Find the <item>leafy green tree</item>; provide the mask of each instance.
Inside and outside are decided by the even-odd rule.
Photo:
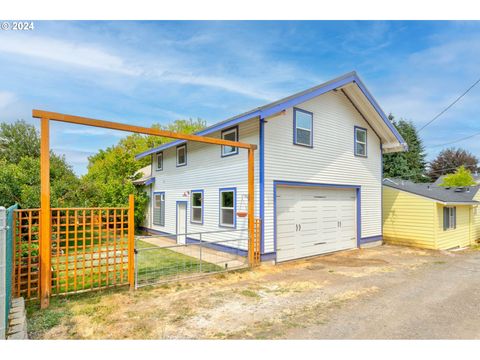
[[[150,157],[135,161],[135,155],[172,140],[168,138],[132,134],[120,140],[117,145],[101,150],[89,158],[88,171],[81,179],[78,196],[82,206],[125,206],[128,202],[128,195],[133,193],[135,197],[135,220],[136,226],[140,226],[143,222],[145,212],[148,201],[148,195],[141,186],[134,186],[132,182],[134,173],[151,162]],[[154,127],[171,131],[185,133],[192,133],[203,129],[206,124],[202,119],[191,120],[177,120],[171,124],[165,126],[155,125]]]
[[[0,205],[6,207],[16,203],[25,208],[38,208],[40,204],[40,166],[39,153],[40,137],[35,127],[22,121],[18,121],[12,124],[0,123]],[[71,167],[66,163],[65,158],[50,152],[51,205],[57,207],[75,206],[77,202],[75,190],[79,184],[79,180],[74,173]]]
[[[478,171],[478,159],[471,153],[463,149],[459,148],[447,148],[449,149],[442,150],[434,160],[430,164],[429,175],[434,181],[438,178],[443,175],[452,173],[458,168],[462,166],[466,168],[471,171]]]
[[[385,154],[383,156],[383,167],[384,177],[409,179],[416,182],[424,182],[429,180],[427,176],[425,176],[426,158],[425,150],[421,139],[419,136],[415,126],[412,122],[401,119],[397,122],[391,113],[388,117],[407,143],[409,148],[408,151]]]
[[[471,186],[476,184],[472,175],[471,172],[462,165],[454,172],[456,173],[446,175],[443,179],[443,182],[439,186],[448,187],[456,187]]]

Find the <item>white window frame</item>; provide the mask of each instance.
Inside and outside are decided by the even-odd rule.
[[[367,157],[367,138],[368,132],[367,134],[367,129],[361,127],[355,126],[354,129],[355,133],[354,135],[355,141],[354,148],[355,156],[363,157]],[[357,135],[357,131],[361,131],[365,133],[365,141],[361,141],[359,140]],[[365,151],[365,153],[363,154],[357,152],[357,144],[361,144],[364,145]]]
[[[294,144],[297,145],[308,147],[313,147],[313,114],[312,112],[297,108],[293,108],[294,115],[293,113],[294,119]],[[298,126],[297,117],[297,113],[302,113],[310,116],[311,118],[311,128],[309,129],[301,127]],[[307,131],[310,133],[309,140],[310,144],[299,142],[297,135],[297,129],[301,129],[302,130]]]
[[[204,209],[203,211],[204,203],[204,191],[202,190],[192,190],[191,193],[191,197],[190,201],[191,205],[191,211],[190,222],[192,223],[199,224],[203,224],[204,216],[203,217]],[[201,205],[199,206],[194,206],[194,202],[193,200],[194,194],[200,194],[201,196]],[[198,220],[194,219],[194,209],[200,209],[200,220]]]
[[[231,147],[223,146],[222,144],[221,149],[221,156],[224,157],[230,156],[238,154],[239,150],[238,147]],[[223,131],[222,130],[221,137],[224,141],[225,139],[225,135],[228,135],[234,133],[236,138],[232,141],[238,141],[239,137],[238,127],[234,127]],[[226,151],[224,150],[228,148],[232,148],[232,151],[228,152],[224,152]]]
[[[158,171],[162,171],[163,169],[163,152],[161,152],[157,154],[156,161],[156,167]],[[159,167],[159,159],[161,163]]]
[[[220,194],[219,201],[219,226],[223,227],[234,228],[236,227],[236,188],[223,188],[225,189],[220,189],[219,194]],[[233,193],[233,206],[231,207],[226,207],[222,206],[222,195],[223,193],[227,193],[229,192]],[[232,224],[228,224],[223,222],[223,210],[232,210],[233,215],[232,218],[233,222]]]
[[[447,217],[447,221],[445,221],[445,218],[444,218],[444,230],[447,230],[456,229],[456,207],[455,207],[450,206],[443,208],[446,209],[448,214]],[[444,217],[445,217],[445,213],[444,211]]]
[[[187,148],[186,144],[181,145],[177,146],[176,151],[176,166],[178,167],[182,166],[186,166],[187,164]],[[184,156],[185,162],[183,163],[179,163],[179,151],[182,149],[184,149]]]

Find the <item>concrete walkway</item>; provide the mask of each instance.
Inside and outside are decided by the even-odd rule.
[[[235,269],[248,266],[248,262],[247,258],[235,254],[231,254],[226,252],[213,249],[207,247],[208,243],[204,242],[202,246],[190,243],[185,245],[177,244],[176,240],[166,237],[158,236],[151,236],[147,237],[139,237],[138,239],[161,248],[168,248],[168,250],[172,251],[204,261],[221,267],[227,269]]]

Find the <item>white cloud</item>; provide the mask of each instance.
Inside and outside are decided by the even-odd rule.
[[[16,101],[16,97],[14,93],[7,91],[0,91],[0,109],[4,109],[5,108],[9,105]]]
[[[68,129],[70,128],[58,130],[61,132],[65,134],[79,135],[100,136],[111,136],[121,138],[127,136],[129,133],[110,130],[106,129],[102,129],[94,128],[82,127],[84,128],[74,129]]]
[[[4,32],[3,36],[0,35],[0,52],[4,52],[14,54],[44,59],[50,61],[56,62],[98,70],[113,72],[125,75],[140,75],[139,69],[127,64],[124,59],[109,52],[98,46],[83,44],[72,41],[65,41],[47,37],[18,34],[14,37],[10,33]]]

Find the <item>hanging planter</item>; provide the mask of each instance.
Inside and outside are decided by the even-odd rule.
[[[245,211],[237,211],[237,216],[240,217],[245,217],[247,216],[247,212]]]

